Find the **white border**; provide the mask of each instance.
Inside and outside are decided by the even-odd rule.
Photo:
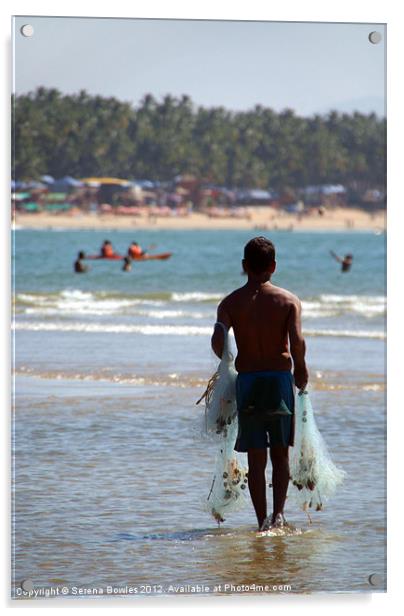
[[[9,141],[10,47],[11,15],[31,15],[170,18],[263,20],[282,21],[314,21],[376,23],[387,23],[388,27],[388,192],[388,371],[388,450],[389,464],[388,491],[389,497],[388,594],[363,595],[341,595],[306,597],[276,597],[262,601],[247,600],[247,604],[260,612],[278,608],[284,612],[297,608],[307,614],[326,609],[331,615],[347,606],[371,614],[385,607],[392,608],[400,598],[400,572],[399,553],[402,528],[398,496],[402,491],[395,468],[399,462],[395,454],[402,443],[402,429],[399,383],[403,378],[399,367],[402,361],[402,326],[399,321],[402,305],[400,296],[403,256],[399,251],[403,227],[402,165],[402,112],[404,108],[402,92],[402,69],[403,47],[399,3],[392,0],[354,0],[341,0],[331,3],[318,0],[289,0],[283,3],[258,0],[241,1],[211,0],[195,3],[176,0],[143,2],[118,0],[103,5],[87,0],[60,0],[56,3],[48,0],[14,0],[2,2],[0,24],[4,54],[1,66],[5,95],[1,100],[2,135],[6,135],[7,148],[1,148],[2,225],[3,257],[1,272],[3,307],[3,357],[4,368],[1,372],[1,391],[5,392],[2,416],[8,417],[10,391],[8,346],[10,339],[8,334],[9,300],[9,171]],[[23,608],[7,600],[9,593],[9,550],[3,550],[1,577],[3,602],[9,608],[19,611],[26,608],[44,608],[61,609],[54,601],[25,603]],[[247,608],[244,600],[241,606],[240,596],[219,600],[192,600],[192,610],[196,612],[229,604],[231,610]],[[6,420],[3,432],[4,488],[3,494],[9,494],[9,441],[8,434],[10,423]],[[167,610],[189,609],[191,601],[184,597],[177,601],[166,600],[152,603]],[[142,609],[140,602],[117,601],[96,603],[99,608],[111,610],[113,605],[137,610]],[[6,511],[2,519],[3,546],[9,545],[9,515]],[[94,602],[73,601],[67,608],[77,614],[85,607],[94,607]]]

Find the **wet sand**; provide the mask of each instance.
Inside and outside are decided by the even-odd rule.
[[[382,233],[386,227],[386,215],[384,211],[379,211],[371,214],[359,209],[347,208],[341,208],[331,209],[323,214],[313,213],[301,216],[267,207],[248,207],[246,211],[246,216],[238,218],[234,217],[221,218],[211,217],[201,213],[192,213],[186,216],[130,216],[86,214],[51,214],[47,213],[25,214],[17,213],[14,223],[16,228],[56,229],[127,229],[131,228],[144,229],[254,229],[263,231],[284,230],[319,230],[333,230],[337,231],[354,230],[369,230]]]

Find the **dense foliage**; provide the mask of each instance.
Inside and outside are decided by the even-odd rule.
[[[37,88],[36,92],[13,97],[13,177],[20,180],[33,179],[47,173],[57,178],[67,175],[78,177],[109,175],[124,178],[147,178],[153,180],[168,180],[179,174],[193,174],[207,181],[232,187],[284,188],[326,183],[337,183],[367,187],[383,187],[385,183],[385,161],[386,121],[374,115],[329,113],[325,116],[299,117],[289,108],[279,113],[259,105],[248,111],[232,112],[222,107],[206,108],[195,106],[187,95],[177,98],[167,95],[160,102],[148,93],[137,108],[116,99],[90,95],[83,90],[76,95],[65,95],[54,89]]]

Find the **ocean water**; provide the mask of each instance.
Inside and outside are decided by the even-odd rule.
[[[30,580],[37,589],[69,588],[69,597],[95,594],[85,589],[103,589],[103,595],[124,594],[128,597],[180,593],[238,593],[243,583],[250,592],[282,592],[297,593],[383,591],[386,586],[385,282],[385,235],[361,232],[270,232],[276,247],[278,265],[272,283],[289,289],[301,298],[312,399],[317,422],[337,464],[347,472],[347,480],[323,511],[311,514],[312,524],[288,497],[285,515],[302,533],[289,536],[265,538],[257,534],[255,514],[251,502],[242,511],[232,514],[220,528],[204,509],[214,467],[215,445],[200,436],[204,409],[195,405],[218,362],[209,348],[217,304],[223,296],[246,281],[241,272],[242,248],[258,231],[38,231],[22,229],[14,233],[14,288],[13,531],[13,596],[21,598],[21,581]],[[106,238],[122,253],[134,239],[153,252],[174,252],[170,260],[135,263],[131,272],[121,272],[121,262],[91,262],[88,274],[74,275],[72,265],[79,249],[94,254]],[[355,255],[351,272],[342,273],[328,250]],[[268,487],[269,512],[273,494]]]

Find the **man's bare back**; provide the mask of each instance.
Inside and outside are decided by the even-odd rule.
[[[292,370],[292,361],[289,346],[289,330],[297,325],[295,321],[300,309],[300,303],[297,297],[288,291],[268,282],[261,284],[250,280],[246,285],[236,290],[225,298],[218,307],[218,319],[229,327],[233,327],[238,353],[235,364],[238,372],[243,372],[265,370]]]
[[[217,319],[229,328],[233,327],[238,352],[235,365],[238,372],[246,372],[264,370],[291,370],[293,358],[295,384],[300,389],[306,385],[308,377],[305,361],[305,344],[301,330],[301,307],[300,300],[290,292],[274,285],[268,281],[260,281],[255,275],[249,275],[249,280],[244,286],[236,290],[222,300],[218,307]],[[220,357],[222,350],[222,332],[216,327],[212,340],[213,349]]]

